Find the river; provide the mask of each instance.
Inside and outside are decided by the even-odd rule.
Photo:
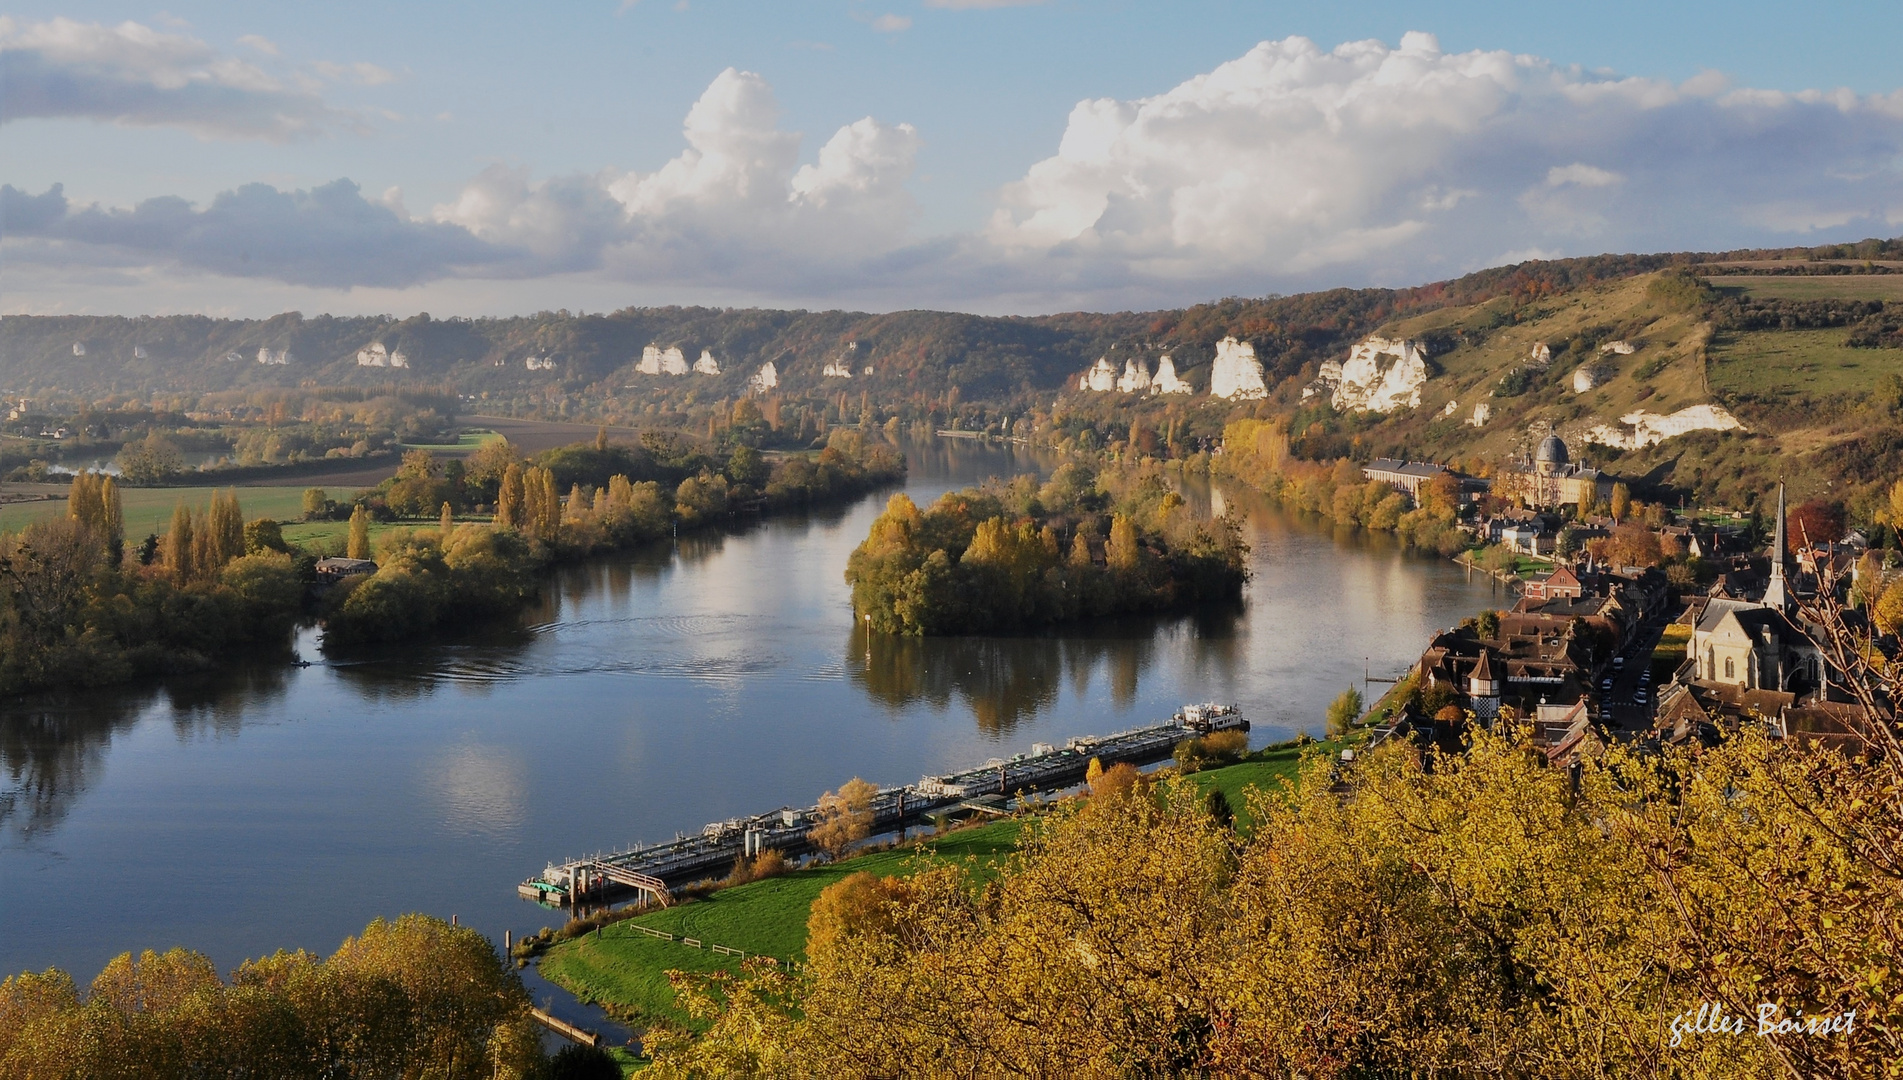
[[[1325,704],[1365,674],[1392,675],[1416,658],[1430,633],[1484,607],[1496,594],[1447,562],[1407,555],[1388,537],[1333,530],[1238,493],[1191,484],[1191,497],[1237,510],[1252,548],[1254,576],[1242,605],[1175,618],[1124,619],[1037,637],[870,641],[853,627],[842,567],[887,496],[807,516],[782,518],[562,570],[519,624],[468,642],[407,647],[345,661],[325,657],[315,631],[297,640],[308,667],[261,666],[129,691],[14,700],[0,710],[0,974],[59,965],[84,982],[119,951],[185,945],[208,953],[221,968],[283,947],[328,952],[375,916],[417,911],[452,916],[495,937],[560,922],[560,916],[515,898],[514,886],[553,859],[666,838],[739,813],[804,804],[852,776],[900,783],[1081,734],[1109,732],[1163,718],[1187,700],[1237,702],[1254,721],[1256,745],[1319,729]],[[951,487],[1048,465],[1028,452],[950,441],[911,447],[910,495],[922,505]]]

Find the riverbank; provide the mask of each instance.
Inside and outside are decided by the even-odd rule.
[[[585,1002],[600,1005],[613,1017],[637,1027],[657,1024],[697,1031],[705,1026],[679,1007],[668,972],[695,974],[739,973],[746,956],[767,957],[786,970],[803,963],[812,904],[824,889],[854,873],[867,872],[879,877],[905,877],[948,862],[974,863],[983,870],[994,869],[1022,849],[1025,830],[1038,820],[1033,813],[964,827],[908,845],[889,847],[833,862],[789,871],[784,875],[731,886],[668,908],[650,910],[555,943],[539,959],[541,975]],[[1247,835],[1254,827],[1249,804],[1258,794],[1273,796],[1297,780],[1305,762],[1336,758],[1343,748],[1359,745],[1366,733],[1358,731],[1344,740],[1282,742],[1251,754],[1235,764],[1200,771],[1183,778],[1204,800],[1219,792],[1239,834]]]

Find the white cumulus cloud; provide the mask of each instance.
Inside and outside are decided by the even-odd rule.
[[[1800,242],[1806,228],[1876,220],[1903,195],[1903,129],[1893,96],[1861,97],[1846,91],[1781,92],[1732,89],[1722,77],[1703,74],[1684,84],[1607,75],[1500,51],[1444,52],[1430,34],[1408,33],[1397,46],[1362,40],[1327,50],[1302,37],[1262,42],[1245,55],[1150,98],[1085,100],[1074,106],[1058,149],[1005,188],[983,235],[1015,262],[1069,265],[1081,279],[1103,282],[1206,282],[1213,288],[1321,281],[1424,280],[1480,265],[1500,250],[1561,248],[1575,253],[1770,242]]]

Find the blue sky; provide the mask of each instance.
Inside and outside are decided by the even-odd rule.
[[[0,311],[430,311],[446,314],[679,302],[1017,311],[1160,306],[1233,293],[1432,280],[1514,257],[1811,242],[1903,233],[1903,5],[1084,3],[609,0],[600,4],[12,5],[0,30],[7,58],[0,180],[9,186]]]

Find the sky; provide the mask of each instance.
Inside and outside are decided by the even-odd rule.
[[[0,18],[0,313],[269,315],[282,311],[479,316],[669,304],[1017,313],[1164,308],[1225,296],[1431,281],[1518,260],[1599,253],[1805,245],[1903,233],[1903,5],[1888,3],[1285,3],[1232,0],[603,0],[591,3],[118,4],[27,0]]]

